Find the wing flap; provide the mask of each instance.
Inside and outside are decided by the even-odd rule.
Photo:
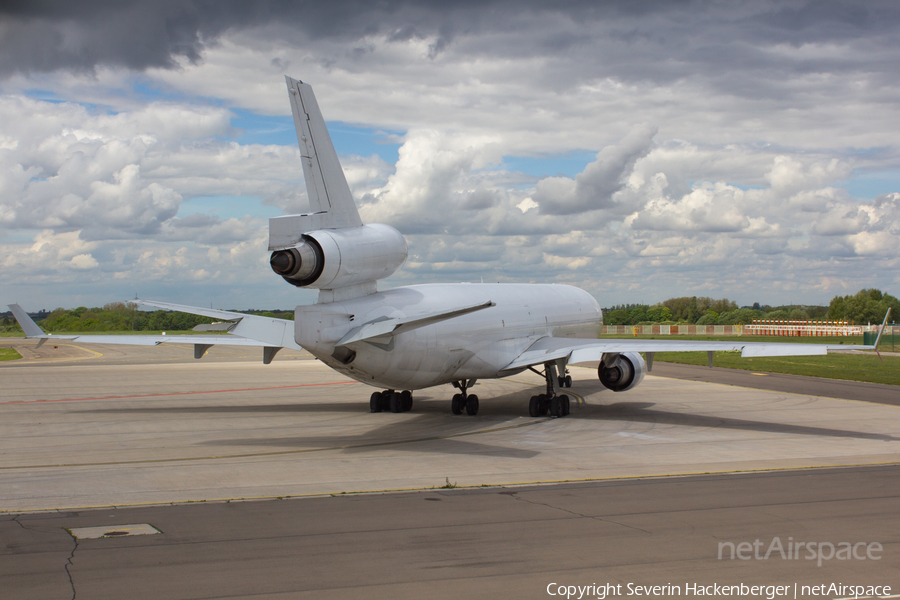
[[[232,344],[236,345],[251,345],[277,347],[286,347],[301,350],[294,340],[294,322],[288,320],[207,308],[144,300],[135,300],[139,304],[175,311],[232,321],[236,324],[227,331],[232,335],[210,336],[214,339],[221,339],[244,338],[258,341],[258,344]]]
[[[48,339],[57,340],[55,339],[77,341],[83,343],[95,343],[100,344],[154,346],[165,344],[189,344],[210,346],[215,345],[223,345],[257,347],[267,346],[265,342],[226,334],[213,336],[192,335],[92,335],[53,335]]]
[[[743,347],[741,354],[743,358],[762,357],[797,356],[827,355],[829,349],[829,345],[811,344],[802,344],[784,343],[782,344],[763,343],[759,344],[748,344]]]

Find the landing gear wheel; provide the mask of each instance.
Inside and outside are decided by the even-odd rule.
[[[413,397],[411,392],[407,390],[401,393],[402,407],[402,411],[406,412],[411,410],[413,403]]]
[[[455,415],[461,415],[465,404],[464,397],[460,394],[456,394],[452,396],[451,405],[451,412]]]
[[[370,397],[370,413],[377,413],[382,412],[382,394],[379,392],[374,392]]]
[[[546,416],[549,411],[549,406],[550,404],[545,394],[538,395],[539,403],[539,408],[538,412],[539,412],[538,416]]]
[[[567,388],[571,388],[572,386],[572,378],[570,375],[566,375],[565,378],[565,387]]]
[[[570,412],[570,403],[568,395],[560,395],[561,407],[561,412],[560,416],[568,416]]]
[[[477,395],[468,395],[465,402],[465,407],[466,413],[470,416],[474,416],[477,414],[479,407],[479,401]]]
[[[529,403],[529,415],[532,417],[541,417],[541,402],[539,396],[532,396]]]
[[[556,396],[551,399],[550,404],[550,411],[551,417],[556,418],[563,416],[561,413],[561,406],[562,404],[560,396]]]
[[[390,405],[390,409],[392,413],[400,413],[402,410],[402,399],[401,394],[395,392],[395,393],[390,394],[390,399],[389,401]]]

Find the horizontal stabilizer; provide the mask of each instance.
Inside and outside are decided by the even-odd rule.
[[[462,308],[449,311],[396,319],[388,319],[372,322],[355,329],[338,342],[338,347],[364,341],[379,344],[387,344],[393,336],[422,327],[495,306],[493,302],[489,301],[485,303]]]

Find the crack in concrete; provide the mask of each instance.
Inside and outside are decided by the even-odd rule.
[[[70,566],[74,566],[72,562],[75,552],[78,547],[78,542],[76,537],[70,531],[66,529],[67,533],[72,536],[74,542],[74,546],[66,562],[65,569],[70,586],[72,590],[72,600],[75,600],[76,592],[71,571],[69,569]],[[11,519],[11,520],[20,526],[23,530],[32,531],[39,533],[47,533],[46,531],[42,531],[34,528],[25,526],[19,519],[23,515],[17,515]]]
[[[532,501],[515,494],[514,499],[538,506],[542,506],[563,512],[575,516],[612,524],[613,524],[652,535],[651,532],[640,528],[609,519],[580,513],[567,509],[545,503]]]
[[[17,515],[11,520],[16,523],[24,530],[31,531],[39,533],[46,533],[36,528],[26,526],[18,520],[22,515]]]
[[[71,532],[67,530],[72,537],[74,542],[74,546],[68,558],[65,566],[65,570],[72,590],[72,600],[75,600],[76,596],[76,591],[70,567],[74,566],[72,561],[75,553],[78,548],[78,540]]]

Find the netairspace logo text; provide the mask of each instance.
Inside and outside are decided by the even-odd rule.
[[[718,559],[761,560],[768,560],[771,556],[779,557],[784,560],[816,560],[819,567],[825,562],[833,559],[840,560],[880,560],[883,547],[879,542],[868,543],[864,542],[840,542],[836,544],[829,542],[812,542],[794,541],[792,537],[788,538],[787,544],[782,543],[780,537],[775,536],[762,553],[765,544],[757,538],[754,542],[719,542],[718,547]]]
[[[622,596],[661,596],[666,597],[683,596],[741,596],[764,597],[768,600],[774,600],[781,597],[796,598],[827,596],[831,598],[840,597],[846,598],[885,597],[891,594],[891,586],[855,585],[846,585],[842,583],[824,583],[817,585],[756,585],[736,584],[732,585],[688,583],[646,586],[632,583],[622,584],[567,585],[554,582],[547,585],[546,591],[548,595],[572,600],[593,599],[602,600]]]

